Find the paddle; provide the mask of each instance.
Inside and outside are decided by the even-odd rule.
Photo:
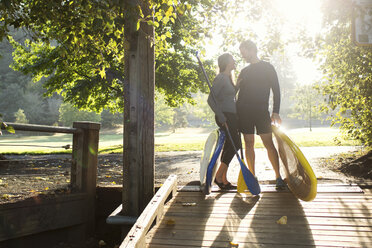
[[[234,150],[239,162],[244,180],[249,190],[253,195],[257,195],[261,192],[260,187],[258,183],[256,178],[254,176],[249,170],[241,159],[231,135],[228,125],[226,123],[226,128],[228,136],[233,146]],[[218,107],[218,104],[216,98],[213,91],[212,92],[212,87],[204,67],[199,57],[199,53],[197,51],[196,56],[196,57],[206,79],[208,86],[209,86],[213,101],[214,101]]]

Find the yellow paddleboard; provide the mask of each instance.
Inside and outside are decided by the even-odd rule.
[[[315,175],[310,165],[305,157],[297,145],[285,134],[276,126],[272,126],[273,133],[276,139],[276,144],[280,159],[280,171],[282,176],[286,182],[289,188],[296,197],[304,201],[312,201],[316,197],[317,191],[317,180]]]
[[[276,146],[279,154],[280,160],[280,171],[282,176],[286,182],[289,188],[296,197],[304,201],[312,201],[316,197],[317,191],[317,180],[315,175],[310,165],[305,157],[301,151],[295,143],[276,126],[272,126],[273,133],[275,137],[276,142]],[[238,179],[237,188],[238,193],[249,193],[249,192],[243,178],[241,170]]]

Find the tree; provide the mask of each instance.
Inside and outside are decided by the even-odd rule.
[[[204,94],[200,92],[196,94],[194,98],[197,103],[197,105],[193,106],[189,106],[190,110],[190,112],[195,116],[202,120],[201,121],[205,123],[206,126],[211,126],[215,125],[215,115],[211,108],[210,107],[207,102],[208,96],[208,94]]]
[[[81,109],[89,109],[98,112],[105,108],[115,111],[123,111],[123,84],[126,80],[124,74],[124,57],[129,45],[124,33],[124,28],[133,22],[140,31],[142,25],[154,25],[157,29],[155,43],[158,57],[157,66],[158,87],[162,89],[167,95],[167,102],[174,106],[184,102],[185,97],[191,99],[191,93],[200,89],[205,91],[206,87],[201,82],[202,74],[196,70],[198,64],[192,57],[194,52],[199,48],[200,41],[208,30],[199,26],[200,21],[193,17],[202,2],[196,1],[149,1],[153,10],[152,16],[144,16],[139,5],[133,6],[122,0],[86,1],[47,1],[43,0],[27,1],[2,1],[0,7],[0,39],[9,34],[8,26],[26,29],[32,38],[21,43],[17,42],[11,37],[7,37],[15,48],[13,68],[27,74],[31,74],[35,82],[45,77],[46,95],[51,95],[56,92],[62,95],[66,101]],[[176,20],[177,15],[182,15],[182,24]],[[189,32],[190,25],[195,31]],[[49,9],[47,14],[44,9]],[[171,69],[175,72],[170,74]]]
[[[348,134],[361,141],[368,146],[372,146],[372,62],[372,52],[371,48],[365,47],[359,47],[353,44],[351,37],[351,24],[352,8],[351,1],[345,0],[328,0],[324,2],[325,27],[327,31],[318,41],[318,54],[322,59],[321,69],[323,70],[324,76],[323,82],[319,89],[327,97],[328,101],[322,108],[324,112],[328,112],[332,110],[337,110],[337,114],[333,118],[332,124],[340,124],[341,128],[347,131]]]
[[[271,57],[270,63],[272,63],[277,73],[278,78],[280,86],[281,96],[280,111],[280,115],[285,117],[291,114],[293,103],[293,96],[296,95],[295,91],[296,87],[295,83],[297,80],[296,76],[296,72],[294,71],[292,62],[289,57],[286,53],[275,52]],[[272,99],[271,97],[269,106],[272,107]]]
[[[94,112],[90,111],[79,110],[68,103],[63,103],[60,107],[60,111],[59,109],[60,115],[59,120],[63,126],[72,126],[73,122],[76,121],[87,121],[100,122],[102,117],[98,114]]]
[[[80,108],[90,109],[100,112],[104,107],[118,112],[123,110],[123,94],[122,83],[125,79],[123,58],[128,46],[124,32],[126,21],[130,20],[139,29],[147,23],[156,27],[155,45],[156,49],[156,87],[164,92],[167,103],[174,107],[191,100],[191,95],[199,91],[206,93],[207,88],[203,81],[203,77],[194,58],[195,51],[199,50],[203,51],[207,40],[211,38],[211,33],[220,33],[223,39],[223,51],[232,50],[238,42],[248,38],[254,39],[259,45],[262,57],[266,57],[283,48],[283,42],[280,33],[281,17],[275,14],[275,8],[272,1],[237,0],[233,1],[195,0],[178,1],[154,0],[149,1],[153,10],[152,16],[144,16],[140,6],[127,5],[125,0],[83,1],[53,1],[39,0],[29,1],[21,0],[11,1],[1,1],[0,10],[1,21],[0,26],[0,39],[8,34],[8,26],[26,29],[31,38],[23,43],[18,43],[9,38],[16,47],[14,69],[31,74],[36,81],[42,77],[48,77],[45,86],[47,96],[57,92],[61,94],[65,100]],[[258,37],[253,25],[264,22],[266,30],[266,37]],[[206,61],[205,65],[209,75],[213,78],[212,62]],[[244,20],[245,26],[231,20],[239,21]]]
[[[123,115],[120,113],[111,113],[109,110],[105,109],[101,112],[101,123],[103,128],[113,128],[119,126],[117,125],[122,125],[123,121]]]
[[[48,98],[44,98],[43,95],[45,91],[42,87],[43,83],[43,80],[34,84],[30,77],[26,76],[19,72],[12,70],[9,66],[12,62],[12,56],[13,48],[8,41],[4,40],[3,42],[0,42],[0,54],[4,55],[0,59],[0,108],[4,116],[4,119],[8,121],[14,121],[14,113],[19,109],[23,109],[26,115],[31,123],[40,124],[51,125],[58,121],[59,107],[62,101],[58,95],[56,94]],[[27,35],[23,32],[19,32],[11,31],[11,34],[18,40],[22,40]]]
[[[26,124],[30,122],[28,121],[24,112],[24,110],[20,109],[14,114],[15,120],[15,122],[18,123],[24,123]]]
[[[154,109],[155,115],[155,127],[159,128],[164,126],[167,127],[172,126],[173,124],[174,108],[170,107],[167,103],[166,105],[165,95],[157,91],[155,93],[155,111]]]
[[[297,85],[294,95],[291,99],[296,103],[293,107],[293,113],[288,116],[308,121],[309,125],[310,131],[312,131],[312,121],[320,118],[321,116],[319,109],[320,104],[322,99],[319,99],[319,94],[318,96],[317,91],[314,87],[314,85]]]
[[[174,109],[173,120],[173,131],[174,133],[177,128],[182,128],[187,126],[188,124],[187,117],[187,113],[185,109],[181,107]]]

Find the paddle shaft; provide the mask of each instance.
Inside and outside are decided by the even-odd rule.
[[[216,97],[213,91],[212,92],[212,87],[208,77],[206,73],[205,69],[198,55],[198,53],[196,53],[196,56],[199,64],[201,68],[206,79],[208,85],[210,89],[210,92],[212,96],[212,98],[215,103],[218,108],[219,106]],[[225,124],[228,136],[234,149],[236,155],[239,161],[240,160],[241,162],[241,159],[239,155],[238,151],[235,144],[233,140],[227,124],[226,122]]]

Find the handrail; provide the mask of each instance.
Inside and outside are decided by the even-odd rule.
[[[144,210],[138,218],[136,222],[131,229],[120,246],[120,248],[130,247],[131,248],[138,248],[145,247],[145,236],[151,227],[154,222],[158,222],[162,216],[164,209],[164,205],[170,194],[174,197],[177,191],[177,175],[170,175],[161,187],[153,197]],[[117,214],[114,210],[113,214]]]
[[[6,122],[7,125],[12,127],[15,129],[13,130],[26,131],[46,132],[55,133],[68,133],[75,134],[73,133],[78,133],[81,131],[77,128],[65,127],[58,127],[42,125],[28,124],[23,124]],[[5,128],[2,124],[0,128],[5,129]]]

